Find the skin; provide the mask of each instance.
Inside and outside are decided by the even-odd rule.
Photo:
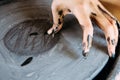
[[[115,76],[115,80],[120,80],[120,72]]]
[[[51,8],[52,10],[53,18],[53,22],[54,22],[52,27],[47,31],[48,34],[57,33],[62,28],[63,24],[63,19],[65,15],[69,14],[73,14],[77,18],[79,23],[82,27],[83,33],[83,42],[82,40],[83,46],[83,55],[86,56],[90,49],[92,43],[93,33],[93,27],[91,21],[91,19],[95,21],[100,28],[101,29],[102,29],[105,35],[106,40],[108,49],[108,53],[110,57],[114,57],[115,53],[115,49],[118,41],[118,29],[116,23],[117,20],[116,19],[110,12],[106,10],[102,4],[97,0],[58,0],[60,1],[56,0],[53,0]]]
[[[104,5],[107,10],[109,10],[120,22],[120,13],[119,15],[120,11],[119,8],[120,10],[120,1],[118,0],[100,0],[100,2]]]

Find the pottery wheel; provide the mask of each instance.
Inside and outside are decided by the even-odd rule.
[[[0,80],[91,80],[100,72],[107,62],[108,61],[107,46],[103,32],[95,25],[94,26],[94,34],[93,43],[88,56],[85,59],[82,54],[82,31],[80,26],[78,22],[74,16],[73,15],[69,15],[65,17],[64,25],[62,30],[53,37],[52,35],[46,35],[45,32],[52,26],[51,19],[52,18],[50,6],[51,1],[45,0],[46,1],[40,0],[33,0],[31,1],[17,2],[5,5],[5,6],[0,7],[0,33],[1,31],[0,38],[0,62],[1,60],[0,67]],[[30,57],[31,57],[33,58],[29,64],[22,66],[21,65],[25,60]]]

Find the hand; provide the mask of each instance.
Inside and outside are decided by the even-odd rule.
[[[86,56],[90,49],[92,43],[93,33],[93,27],[91,21],[91,19],[95,21],[96,23],[103,31],[104,32],[107,43],[108,51],[110,57],[114,57],[115,53],[115,49],[118,41],[118,30],[117,25],[118,23],[116,19],[110,12],[105,9],[101,3],[97,0],[53,0],[51,8],[52,8],[53,20],[54,23],[53,24],[52,28],[49,29],[47,33],[49,34],[53,33],[57,33],[62,27],[63,23],[63,19],[65,15],[70,14],[76,15],[75,16],[78,20],[80,25],[82,25],[83,35],[83,55],[85,55]]]

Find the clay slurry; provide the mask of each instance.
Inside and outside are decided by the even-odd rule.
[[[13,27],[13,28],[8,31],[4,38],[4,43],[7,48],[12,52],[20,55],[28,55],[33,54],[33,55],[42,53],[49,50],[50,49],[57,43],[58,40],[59,42],[59,34],[60,33],[56,34],[53,38],[52,35],[45,35],[45,33],[52,25],[48,20],[42,19],[44,20],[38,19],[34,20],[27,20],[18,24],[14,26]]]

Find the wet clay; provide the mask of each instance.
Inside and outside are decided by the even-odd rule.
[[[59,38],[60,34],[58,32],[53,38],[52,35],[48,35],[44,33],[53,25],[47,20],[45,19],[37,19],[35,20],[27,20],[18,24],[13,26],[7,33],[4,38],[4,43],[7,48],[12,52],[16,54],[23,55],[40,54],[51,49],[57,42],[58,40],[59,42]]]

